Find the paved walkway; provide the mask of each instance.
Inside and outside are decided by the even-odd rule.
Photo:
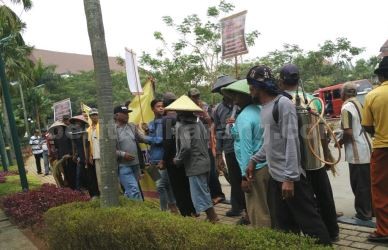
[[[10,223],[10,222],[2,210],[0,210],[0,249],[5,250],[21,250],[19,249],[34,250],[38,248],[18,229],[18,227]]]

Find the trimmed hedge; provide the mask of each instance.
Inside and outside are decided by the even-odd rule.
[[[185,218],[168,213],[159,211],[155,204],[132,201],[125,199],[120,199],[120,207],[106,208],[99,208],[99,201],[94,201],[68,204],[50,209],[44,216],[46,227],[46,234],[50,249],[330,249],[314,244],[312,239],[291,234],[287,234],[267,229],[252,229],[240,226],[223,225],[219,224],[215,225],[192,218]]]

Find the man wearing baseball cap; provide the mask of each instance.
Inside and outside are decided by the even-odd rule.
[[[94,166],[96,174],[97,184],[99,190],[100,190],[101,178],[101,158],[100,153],[99,132],[99,122],[98,111],[96,108],[92,108],[89,113],[89,116],[92,122],[90,126],[87,128],[89,145],[89,164],[93,166]]]
[[[118,158],[119,170],[119,177],[121,185],[124,187],[124,195],[131,199],[141,200],[142,196],[138,182],[140,175],[140,160],[141,153],[138,144],[140,142],[144,142],[144,137],[140,133],[137,127],[132,123],[128,123],[128,113],[133,112],[123,105],[119,105],[114,108],[114,114],[116,123],[117,139],[117,148],[116,153]]]
[[[317,238],[319,243],[328,245],[331,244],[328,232],[319,214],[316,209],[312,190],[307,182],[305,172],[302,168],[300,160],[300,150],[298,134],[298,123],[295,106],[289,98],[284,97],[276,84],[270,68],[263,66],[255,66],[248,71],[247,78],[250,89],[251,96],[262,105],[261,116],[262,123],[264,127],[264,143],[262,148],[253,156],[252,156],[247,169],[247,177],[252,178],[256,164],[267,161],[270,176],[268,196],[272,198],[269,202],[274,227],[281,230],[297,233],[303,232],[305,234]],[[273,106],[278,99],[279,120],[277,123],[273,117]]]
[[[334,165],[322,164],[320,160],[314,157],[314,161],[301,160],[301,164],[306,171],[306,178],[311,185],[315,196],[321,217],[327,228],[332,241],[338,241],[339,229],[335,204],[332,189],[328,175],[327,170],[331,169]],[[314,97],[308,94],[302,94],[302,90],[298,91],[300,79],[300,73],[298,67],[293,64],[285,64],[280,70],[278,85],[283,95],[292,100],[295,105],[306,106],[304,97],[309,101]],[[333,158],[329,149],[327,139],[325,136],[325,129],[322,122],[314,131],[310,140],[315,140],[313,145],[322,146],[322,151],[317,148],[316,152],[323,153],[322,157],[328,162],[333,162]],[[300,129],[299,134],[307,134],[312,124],[299,124]],[[320,114],[321,108],[320,102],[313,101],[310,105],[311,108]],[[302,137],[300,144],[304,143]],[[308,128],[307,130],[303,131],[303,128]]]

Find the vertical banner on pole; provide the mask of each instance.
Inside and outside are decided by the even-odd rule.
[[[225,59],[248,53],[248,51],[245,39],[245,22],[247,11],[241,12],[228,17],[221,19],[222,37],[222,59]]]
[[[139,95],[143,94],[143,90],[141,85],[138,71],[138,67],[136,58],[136,54],[131,50],[125,48],[125,55],[126,69],[127,79],[130,92],[135,95]]]

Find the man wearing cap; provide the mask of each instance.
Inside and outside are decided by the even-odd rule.
[[[43,151],[42,148],[42,139],[39,134],[40,134],[40,131],[36,129],[33,136],[31,136],[29,143],[31,146],[32,152],[34,156],[37,170],[37,174],[42,174],[41,165],[41,160]]]
[[[185,168],[176,166],[173,160],[176,154],[176,130],[175,128],[177,120],[177,115],[175,111],[171,110],[167,111],[165,109],[165,114],[163,117],[163,146],[164,150],[163,159],[161,163],[167,170],[170,182],[176,201],[179,210],[182,216],[190,216],[197,215],[191,199],[189,182],[188,178],[186,174]],[[163,97],[163,103],[165,107],[169,106],[172,103],[177,99],[175,95],[170,92],[166,92]]]
[[[368,237],[368,241],[388,241],[388,170],[387,166],[388,158],[388,125],[387,121],[388,113],[388,107],[387,103],[388,97],[388,56],[385,56],[379,64],[379,67],[373,72],[377,75],[381,85],[370,92],[366,95],[362,124],[367,132],[374,136],[372,157],[371,158],[371,164],[372,202],[376,217],[376,231]]]
[[[245,199],[243,191],[241,189],[241,171],[235,155],[233,138],[231,136],[230,127],[228,131],[227,120],[236,115],[236,111],[238,107],[233,105],[233,100],[228,96],[222,93],[221,88],[225,88],[237,80],[225,75],[219,77],[215,83],[212,92],[215,93],[219,93],[223,95],[223,100],[214,109],[212,115],[214,122],[214,126],[216,137],[216,164],[218,170],[222,170],[225,166],[223,159],[223,153],[225,154],[226,166],[227,164],[229,181],[231,186],[231,209],[227,211],[225,215],[229,217],[239,216],[245,208]]]
[[[90,126],[89,126],[87,130],[88,134],[89,148],[89,163],[90,165],[94,165],[97,178],[97,181],[98,189],[101,190],[101,158],[100,153],[99,132],[99,122],[98,111],[96,108],[92,108],[89,113],[90,118],[92,122]]]
[[[246,208],[250,223],[254,227],[271,227],[271,222],[267,199],[269,175],[268,171],[267,162],[256,163],[252,178],[251,180],[246,177],[246,169],[251,156],[258,152],[262,146],[263,142],[263,129],[261,125],[260,112],[260,107],[256,104],[254,104],[250,95],[249,88],[246,79],[236,82],[223,89],[224,95],[232,97],[235,104],[240,107],[239,113],[231,130],[234,140],[234,149],[240,169],[240,174],[242,177],[241,186],[245,192]]]
[[[355,218],[361,220],[371,220],[372,216],[371,195],[370,168],[370,159],[372,150],[371,145],[372,144],[370,136],[364,131],[361,125],[362,117],[362,105],[356,97],[357,95],[357,86],[351,82],[347,82],[342,87],[341,97],[344,102],[341,109],[341,127],[343,131],[343,135],[340,144],[344,144],[345,148],[345,158],[349,165],[350,183],[355,199],[354,205],[356,212]]]
[[[218,221],[218,217],[214,209],[209,189],[208,182],[210,167],[210,159],[208,151],[208,137],[206,128],[193,112],[200,112],[201,108],[198,106],[186,96],[182,96],[166,108],[166,110],[174,110],[178,112],[178,122],[176,135],[177,151],[174,161],[176,165],[184,166],[187,175],[189,180],[191,198],[197,214],[205,211],[210,222],[214,223]]]
[[[224,200],[225,200],[225,196],[222,190],[221,185],[218,178],[218,174],[216,170],[214,155],[215,153],[215,143],[213,142],[213,138],[212,130],[213,122],[211,116],[208,114],[212,112],[209,107],[206,103],[201,100],[200,95],[200,91],[195,88],[191,88],[188,93],[188,95],[192,101],[203,110],[199,112],[195,112],[195,114],[202,122],[207,128],[207,132],[210,140],[209,141],[208,150],[211,163],[211,167],[209,181],[209,186],[212,198],[214,204],[216,204]],[[214,154],[213,153],[214,150]]]
[[[248,179],[252,179],[256,164],[267,161],[270,177],[268,195],[274,199],[269,204],[276,222],[275,227],[286,232],[303,233],[312,237],[317,238],[320,244],[332,244],[327,229],[315,207],[315,203],[312,190],[307,181],[305,172],[302,168],[300,160],[300,150],[298,134],[298,122],[295,107],[289,98],[279,95],[280,91],[276,85],[270,69],[265,66],[255,66],[249,70],[247,77],[252,97],[262,105],[261,116],[262,123],[264,127],[264,142],[263,146],[251,159],[248,165],[247,172]],[[278,100],[279,119],[277,123],[274,119],[273,114],[274,103]]]
[[[321,217],[327,228],[332,241],[338,241],[339,227],[337,221],[337,216],[332,189],[327,171],[333,168],[333,165],[326,164],[322,164],[321,161],[314,156],[314,160],[309,161],[305,160],[301,162],[303,168],[306,172],[307,181],[311,184],[317,203]],[[303,90],[299,89],[299,81],[300,79],[299,70],[295,64],[285,64],[280,70],[280,77],[278,83],[278,85],[283,95],[291,99],[294,104],[301,107],[306,107],[305,96],[308,102],[314,97],[301,91]],[[324,124],[321,122],[313,132],[311,140],[315,140],[313,144],[315,148],[315,152],[323,153],[324,160],[328,162],[333,162],[333,158],[329,149],[325,131]],[[301,130],[298,135],[303,135],[308,134],[308,131],[312,124],[301,124],[297,123]],[[314,111],[320,113],[322,107],[319,101],[314,101],[309,105]],[[310,153],[310,149],[305,144],[300,154],[305,154]],[[300,142],[301,144],[305,142],[301,137]],[[319,145],[323,146],[321,152]],[[302,130],[308,127],[307,131]],[[300,123],[304,120],[300,119]]]
[[[118,158],[119,170],[119,177],[121,185],[124,187],[124,195],[129,198],[134,199],[141,200],[142,196],[138,182],[140,175],[140,162],[141,152],[139,152],[138,142],[144,142],[144,137],[140,133],[137,127],[132,123],[128,123],[128,113],[133,112],[126,107],[126,106],[120,105],[114,108],[114,112],[116,124],[117,136],[117,148],[116,153]]]

